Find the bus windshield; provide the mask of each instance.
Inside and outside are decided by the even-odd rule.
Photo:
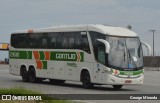
[[[141,69],[143,66],[143,60],[142,49],[140,41],[138,37],[134,38],[124,37],[108,37],[106,38],[110,45],[110,51],[108,55],[108,63],[109,67],[116,68],[114,69],[127,70],[134,70]]]

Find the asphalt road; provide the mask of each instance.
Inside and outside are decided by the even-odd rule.
[[[145,71],[145,77],[144,84],[140,85],[131,85],[125,86],[120,90],[115,90],[111,87],[113,86],[96,86],[92,89],[84,89],[81,84],[82,83],[76,82],[67,82],[63,85],[58,85],[52,84],[48,81],[47,80],[42,82],[43,83],[30,83],[22,82],[21,78],[20,76],[16,76],[9,74],[9,71],[8,66],[0,65],[0,88],[8,88],[19,87],[23,87],[29,89],[38,91],[45,94],[160,94],[160,71]],[[160,101],[156,100],[151,100],[153,101],[147,100],[143,101],[135,100],[137,101],[131,100],[109,100],[84,100],[86,101],[96,103],[135,103],[140,103],[138,102],[145,103],[151,103],[149,102],[156,103],[160,103]]]

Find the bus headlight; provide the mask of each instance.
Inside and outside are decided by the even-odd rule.
[[[112,74],[111,68],[107,68],[107,66],[104,70],[104,72],[111,74]]]
[[[104,70],[104,72],[117,76],[120,74],[120,71],[115,69],[107,68],[107,66]]]

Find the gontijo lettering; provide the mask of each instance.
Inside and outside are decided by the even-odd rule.
[[[50,57],[51,60],[64,61],[72,61],[83,62],[84,57],[84,53],[82,52],[51,52],[51,59]]]
[[[76,59],[76,55],[74,54],[70,54],[60,53],[56,53],[56,59],[71,59],[69,60],[74,59],[72,60]]]

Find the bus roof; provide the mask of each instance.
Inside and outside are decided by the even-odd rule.
[[[137,35],[137,34],[129,29],[121,27],[110,26],[95,24],[88,24],[84,25],[71,25],[55,26],[47,28],[35,29],[26,30],[22,30],[14,32],[15,33],[22,33],[37,32],[66,32],[81,31],[93,31],[102,33],[108,35],[119,36],[123,36],[136,37]]]

